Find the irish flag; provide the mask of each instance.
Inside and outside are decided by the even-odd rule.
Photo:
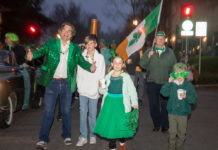
[[[139,50],[142,48],[145,42],[147,36],[154,30],[155,30],[159,22],[160,12],[161,12],[162,2],[143,20],[131,33],[131,34],[126,37],[119,45],[116,50],[116,53],[124,58],[124,60],[127,60],[130,55]]]

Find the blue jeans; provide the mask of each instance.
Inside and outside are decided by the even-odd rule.
[[[161,84],[157,84],[152,82],[147,82],[147,87],[149,102],[150,110],[150,114],[153,121],[153,125],[156,127],[161,127],[159,126],[165,127],[169,127],[168,117],[168,113],[166,109],[167,104],[168,100],[169,99],[160,95],[160,90],[162,86]]]
[[[67,80],[53,80],[50,85],[46,87],[46,89],[44,99],[44,110],[42,120],[40,133],[39,137],[40,141],[50,142],[49,141],[49,133],[54,119],[55,107],[58,95],[60,95],[60,104],[62,115],[62,137],[65,138],[70,138],[71,136],[71,108],[72,94]]]
[[[87,126],[87,113],[89,112],[88,120],[89,124],[90,133],[90,137],[95,137],[95,134],[93,133],[96,122],[97,109],[98,99],[92,99],[85,96],[80,95],[80,135],[81,133],[80,137],[87,138],[88,133]]]

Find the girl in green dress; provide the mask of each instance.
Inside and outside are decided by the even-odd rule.
[[[128,125],[132,108],[134,108],[134,110],[138,110],[138,102],[137,93],[134,85],[130,77],[124,70],[125,66],[124,62],[122,58],[117,56],[111,61],[111,71],[107,74],[105,78],[105,85],[106,83],[105,89],[99,81],[99,91],[102,95],[103,93],[102,107],[98,117],[94,131],[95,133],[104,138],[109,139],[109,148],[112,150],[116,150],[116,140],[120,140],[119,149],[125,150],[126,146],[125,139],[128,138],[133,137],[136,131],[136,128],[132,129]],[[138,114],[137,116],[132,119],[138,118]],[[138,123],[138,119],[137,120]]]

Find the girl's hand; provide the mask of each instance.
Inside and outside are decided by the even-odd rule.
[[[168,80],[169,84],[170,83],[174,81],[174,78],[170,76]]]
[[[100,88],[102,88],[102,84],[99,80],[98,84]]]
[[[140,108],[136,105],[132,107],[135,109],[139,109]]]

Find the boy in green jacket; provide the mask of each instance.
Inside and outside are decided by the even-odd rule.
[[[187,129],[187,120],[188,116],[191,112],[191,105],[196,103],[196,94],[195,90],[193,86],[189,81],[185,80],[188,76],[187,66],[185,64],[181,63],[176,63],[173,68],[174,73],[171,73],[168,82],[164,84],[164,85],[161,89],[161,94],[166,97],[169,97],[167,108],[169,120],[169,143],[168,150],[183,150],[183,144],[184,142]]]

